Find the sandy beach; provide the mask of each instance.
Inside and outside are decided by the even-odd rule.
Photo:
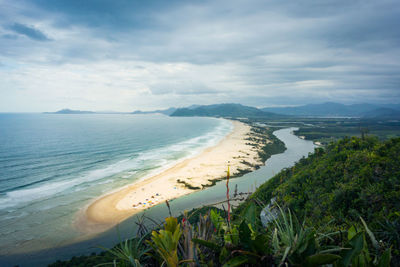
[[[227,168],[229,163],[232,176],[242,170],[253,170],[256,165],[264,165],[257,153],[262,148],[249,141],[250,136],[253,140],[257,138],[251,130],[250,126],[237,121],[232,121],[234,126],[233,131],[229,134],[215,146],[207,148],[198,155],[183,161],[159,174],[144,180],[136,182],[119,190],[101,197],[97,199],[81,212],[75,224],[78,229],[85,233],[92,233],[106,230],[136,213],[147,208],[184,195],[189,194],[206,186],[211,184],[213,179],[218,179],[226,177]]]

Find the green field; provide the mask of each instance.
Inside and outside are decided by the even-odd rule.
[[[342,138],[355,136],[360,137],[364,134],[365,135],[375,136],[382,140],[386,140],[391,138],[400,136],[400,121],[394,120],[376,120],[368,119],[368,120],[356,118],[301,118],[279,119],[267,119],[259,118],[243,120],[241,121],[249,121],[253,123],[261,123],[269,125],[273,128],[288,127],[297,127],[300,129],[294,132],[297,136],[304,136],[305,139],[319,142],[324,145]]]

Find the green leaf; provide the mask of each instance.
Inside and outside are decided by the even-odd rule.
[[[215,251],[220,251],[221,249],[221,247],[217,244],[216,243],[204,240],[195,238],[193,238],[192,241],[193,242],[197,244],[202,245],[211,249]]]
[[[275,228],[273,233],[272,240],[272,245],[274,249],[274,251],[276,254],[279,250],[279,245],[278,232],[277,228]]]
[[[342,258],[342,262],[344,266],[348,266],[361,252],[363,248],[364,244],[364,239],[363,232],[362,232],[355,234],[352,239],[348,241],[348,244],[346,244],[345,248],[351,248],[347,250],[343,250],[341,254]]]
[[[239,244],[239,230],[237,225],[232,224],[229,230],[224,233],[224,240],[226,244],[229,243],[230,243],[236,246]]]
[[[282,265],[285,261],[288,255],[291,248],[290,246],[288,247],[286,247],[284,254],[281,260],[280,265]]]
[[[248,261],[248,257],[241,255],[242,256],[238,256],[231,259],[222,266],[224,267],[231,267],[240,266],[247,262]]]
[[[267,235],[265,234],[259,234],[261,235],[257,235],[255,239],[252,243],[252,249],[256,251],[257,253],[261,254],[265,254],[269,253],[270,246],[267,245],[268,239]]]
[[[245,220],[253,226],[253,229],[256,224],[257,213],[256,210],[256,206],[254,202],[250,202],[249,206],[248,204],[247,206],[243,213],[244,220]]]
[[[220,253],[219,258],[220,263],[225,262],[228,257],[230,256],[230,252],[228,251],[226,247],[223,247]]]
[[[239,235],[240,241],[246,249],[250,248],[252,240],[251,239],[251,231],[245,221],[246,220],[243,220],[239,227]]]
[[[177,266],[179,261],[177,253],[177,249],[182,232],[176,218],[170,217],[166,218],[166,222],[164,226],[165,230],[159,230],[159,232],[155,231],[152,232],[152,239],[151,237],[152,242],[149,242],[150,246],[155,250],[164,261],[168,267],[173,267]]]
[[[362,223],[363,224],[366,231],[369,236],[371,241],[373,245],[376,250],[379,250],[379,245],[374,235],[370,230],[367,225],[365,221],[364,221],[362,217],[360,217],[360,219]]]
[[[348,240],[351,240],[357,233],[357,232],[354,226],[351,226],[348,230]]]
[[[301,254],[304,257],[308,256],[313,255],[317,252],[316,242],[315,238],[314,233],[313,231],[309,231],[305,230],[305,231],[300,232],[303,233],[303,238],[299,238],[297,250],[297,253]]]
[[[164,225],[164,229],[169,232],[174,233],[176,229],[178,226],[177,218],[173,217],[168,217],[164,220],[166,220],[166,224]]]
[[[305,266],[310,267],[318,266],[326,264],[330,264],[342,258],[340,256],[333,254],[314,254],[316,255],[309,256],[305,259],[305,263],[304,261]]]
[[[223,219],[220,214],[216,211],[212,209],[210,213],[210,217],[212,222],[214,226],[217,230],[218,233],[220,229],[224,220]]]
[[[386,250],[385,251],[380,258],[377,266],[380,267],[388,267],[390,266],[391,256],[391,248],[390,248]]]

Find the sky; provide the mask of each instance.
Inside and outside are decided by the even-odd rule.
[[[396,0],[334,0],[284,1],[280,0],[180,1],[161,1],[47,0],[24,1],[0,0],[0,112],[32,112],[53,111],[65,108],[101,111],[127,111],[189,106],[193,104],[237,103],[258,107],[289,106],[330,101],[348,104],[357,103],[400,103],[400,2]]]

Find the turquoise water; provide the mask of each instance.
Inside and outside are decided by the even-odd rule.
[[[91,200],[105,193],[156,173],[185,158],[200,152],[204,148],[215,144],[232,130],[232,124],[227,120],[208,118],[174,118],[161,115],[105,115],[95,114],[78,115],[44,114],[0,114],[0,255],[17,251],[31,240],[41,240],[44,246],[55,246],[80,234],[72,229],[72,224],[77,212]]]

